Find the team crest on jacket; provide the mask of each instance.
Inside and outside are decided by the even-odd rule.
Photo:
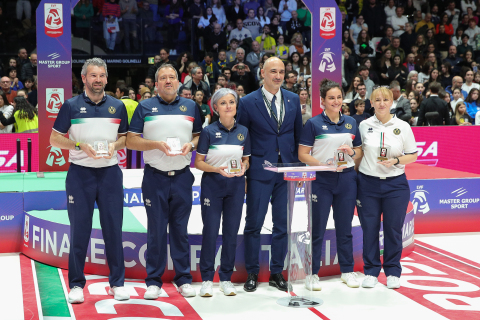
[[[401,132],[401,130],[397,128],[396,127],[393,131],[393,132],[395,135],[399,135]]]
[[[115,114],[116,110],[115,107],[111,106],[108,108],[109,113],[111,114]]]
[[[243,141],[244,139],[244,135],[240,133],[237,135],[237,137],[239,141]]]
[[[180,111],[185,112],[187,111],[187,107],[183,105],[179,107]]]
[[[352,125],[348,123],[346,125],[345,123],[345,128],[348,129],[352,129]]]

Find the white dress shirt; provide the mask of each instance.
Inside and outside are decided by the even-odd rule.
[[[417,152],[416,142],[410,125],[406,122],[399,119],[394,115],[391,120],[384,124],[374,116],[371,117],[361,122],[359,128],[362,141],[362,147],[364,154],[360,164],[359,171],[366,175],[383,178],[401,176],[405,171],[405,165],[394,165],[388,168],[378,163],[379,159],[382,133],[384,138],[382,145],[388,148],[387,157],[389,159],[407,154],[413,154]]]
[[[275,95],[276,97],[275,105],[277,112],[277,113],[278,118],[281,114],[280,110],[281,106],[281,97],[282,99],[281,89],[279,89]],[[262,90],[262,91],[265,96],[270,103],[272,103],[271,102],[273,98],[273,94],[267,91],[263,85]],[[284,110],[281,121],[282,123],[285,115],[285,105],[284,107]],[[269,108],[266,106],[265,106],[269,115],[271,116],[271,114]],[[284,101],[284,105],[286,102],[287,101]]]

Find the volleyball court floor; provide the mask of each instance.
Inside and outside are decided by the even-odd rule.
[[[38,263],[20,254],[0,254],[0,320],[29,319],[61,320],[74,319],[111,320],[196,319],[273,319],[403,319],[480,319],[480,252],[478,248],[480,233],[415,235],[416,244],[414,252],[402,260],[401,288],[397,290],[386,289],[386,279],[383,273],[379,276],[379,284],[373,289],[349,288],[339,280],[339,276],[321,277],[322,291],[313,293],[315,297],[323,299],[323,306],[307,309],[298,309],[279,306],[276,300],[287,295],[262,282],[255,293],[243,292],[243,283],[235,283],[238,294],[234,297],[222,295],[215,283],[213,298],[200,297],[184,298],[177,293],[173,283],[164,283],[162,296],[153,302],[142,299],[146,288],[142,280],[128,279],[125,284],[131,295],[130,301],[118,302],[108,295],[108,278],[103,276],[88,275],[85,290],[85,303],[73,306],[66,302],[67,286],[67,271]],[[296,286],[293,291],[299,295],[305,294],[302,286]],[[193,283],[194,288],[199,292],[202,283]],[[358,271],[358,280],[362,280],[364,275]]]

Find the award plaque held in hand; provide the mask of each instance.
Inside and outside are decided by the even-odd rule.
[[[337,166],[347,165],[346,154],[347,153],[343,150],[339,149],[338,148],[335,152],[334,156],[335,162]]]
[[[94,141],[94,149],[96,152],[96,156],[100,156],[102,157],[107,156],[109,155],[108,148],[108,142],[109,141],[105,140]]]
[[[241,172],[241,161],[240,159],[230,158],[228,161],[228,173],[232,174],[236,174],[240,172]]]
[[[382,161],[387,160],[388,160],[389,150],[389,148],[385,146],[381,146],[383,147],[379,147],[378,151],[379,157],[378,155],[377,159]]]
[[[182,153],[180,139],[177,137],[167,137],[166,142],[170,148],[169,154],[180,154]]]

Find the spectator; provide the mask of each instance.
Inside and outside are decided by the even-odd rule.
[[[381,59],[380,60],[378,68],[380,75],[380,84],[383,85],[388,85],[390,82],[388,76],[388,69],[392,66],[393,60],[392,52],[391,49],[386,49]]]
[[[129,94],[129,90],[124,84],[120,84],[120,85],[116,87],[116,90],[115,95],[117,99],[120,99],[125,106],[127,111],[128,117],[128,124],[130,124],[130,122],[134,113],[134,112],[138,105],[138,102],[131,98]]]
[[[287,23],[292,17],[292,12],[297,10],[297,2],[294,0],[281,0],[279,4],[278,11],[281,15],[281,19],[280,26],[281,24],[283,30],[286,30]]]
[[[474,77],[474,72],[470,70],[468,70],[465,75],[465,83],[462,85],[461,89],[466,92],[467,92],[467,94],[473,89],[480,89],[480,85],[476,83],[473,83]]]
[[[143,1],[142,6],[139,10],[137,17],[139,26],[144,29],[145,40],[149,42],[154,41],[155,39],[156,25],[155,27],[154,16],[153,11],[150,10],[150,5],[147,1]]]
[[[239,41],[237,39],[234,39],[230,40],[230,50],[226,52],[227,61],[227,65],[232,62],[236,59],[236,49],[237,51]]]
[[[391,90],[393,95],[393,103],[389,113],[394,114],[400,119],[409,122],[412,116],[411,111],[410,101],[406,98],[401,95],[400,89],[401,89],[399,81],[392,81],[390,85]]]
[[[457,56],[457,48],[453,45],[452,44],[449,48],[449,52],[447,58],[444,59],[444,62],[448,62],[453,68],[453,74],[458,74],[460,71],[462,60],[461,58]]]
[[[292,11],[292,18],[287,22],[286,29],[287,42],[291,42],[287,39],[291,39],[292,36],[296,33],[302,33],[303,29],[303,27],[301,23],[298,19],[298,15],[297,11]]]
[[[276,44],[275,40],[270,34],[270,27],[269,25],[265,25],[263,29],[263,33],[254,40],[259,43],[259,47],[263,49],[261,50],[265,53],[275,54],[276,52]]]
[[[282,60],[284,62],[286,62],[288,60],[289,54],[289,47],[285,45],[285,37],[282,35],[280,35],[277,40],[278,42],[276,48],[276,56]]]
[[[438,15],[439,9],[437,4],[432,4],[431,7],[430,13],[432,14],[431,22],[435,25],[439,24],[440,22],[440,17]]]
[[[462,66],[466,67],[469,69],[473,69],[474,66],[476,66],[476,62],[473,59],[473,53],[471,50],[467,50],[464,55],[464,57],[462,61]],[[463,70],[463,67],[462,68]]]
[[[240,97],[238,98],[243,98],[241,97],[245,96],[245,90],[243,86],[243,85],[238,84],[240,85],[237,85],[235,89],[235,90],[237,94]]]
[[[370,38],[377,37],[381,37],[383,34],[383,29],[385,25],[386,17],[385,12],[381,6],[376,4],[376,0],[369,0],[368,5],[364,3],[361,15],[362,14],[365,20],[368,25],[368,31]]]
[[[345,95],[345,99],[350,99],[350,101],[357,97],[357,86],[361,83],[363,83],[361,76],[357,75],[355,76],[354,76],[349,88]]]
[[[115,44],[117,34],[120,30],[118,22],[118,18],[120,18],[121,12],[120,5],[115,2],[115,0],[109,0],[109,2],[105,2],[102,9],[102,14],[104,18],[103,26],[104,28],[104,37],[106,41],[106,51],[114,52]]]
[[[216,83],[215,87],[216,89],[218,84],[219,85],[223,88],[226,87],[227,83],[226,76],[224,74],[220,74],[217,79],[217,83]]]
[[[420,69],[420,67],[415,64],[415,57],[413,53],[411,53],[407,55],[407,58],[404,64],[403,64],[406,68],[408,72],[408,73],[412,71],[417,71],[417,73]]]
[[[463,95],[462,90],[462,89],[458,88],[458,87],[453,90],[451,102],[450,103],[451,109],[454,113],[456,110],[456,106],[459,102],[463,102],[465,98]]]
[[[445,101],[439,98],[438,94],[441,88],[441,84],[437,82],[433,82],[430,86],[431,95],[427,99],[423,100],[420,106],[419,114],[417,124],[418,126],[433,125],[448,125],[450,122],[448,111],[449,107]],[[430,120],[426,118],[426,114],[431,112],[437,112],[438,116]]]
[[[367,96],[368,98],[373,91],[374,83],[369,77],[369,69],[365,66],[360,66],[358,69],[358,74],[361,76],[364,83],[366,87]],[[367,113],[369,109],[368,107],[368,104],[366,104],[366,109]]]
[[[200,5],[201,0],[194,0],[192,4],[188,7],[188,12],[190,16],[193,20],[195,25],[197,25],[200,19],[202,18],[204,9],[201,4]]]
[[[250,9],[249,8],[247,17],[243,22],[244,27],[250,31],[252,39],[256,39],[260,34],[262,28],[259,20],[255,17],[255,13],[254,9]]]
[[[303,43],[303,38],[301,34],[302,33],[296,33],[292,36],[291,45],[289,48],[289,54],[291,55],[295,52],[297,52],[302,57],[305,53],[310,52],[310,49],[306,47]]]
[[[227,84],[231,82],[231,78],[232,74],[231,68],[227,67],[226,67],[222,69],[222,74],[225,76]]]
[[[24,88],[24,87],[23,83],[19,80],[17,76],[17,72],[16,68],[12,67],[9,67],[7,70],[7,74],[11,82],[11,87],[10,85],[11,90],[16,91],[17,91]]]
[[[311,47],[310,42],[311,44],[311,27],[312,19],[311,14],[306,5],[301,0],[300,3],[300,9],[297,10],[298,17],[299,21],[303,24],[302,33],[302,34],[305,40],[306,38],[306,45],[310,47]],[[342,16],[343,18],[343,13]]]
[[[224,31],[222,31],[221,25],[218,23],[214,23],[213,26],[213,32],[206,36],[204,40],[205,42],[205,46],[206,50],[211,51],[212,51],[214,55],[214,59],[218,59],[218,54],[220,50],[225,50],[227,47],[227,40],[226,35]]]
[[[211,25],[212,22],[216,22],[218,20],[217,19],[213,13],[213,11],[211,7],[207,7],[204,11],[203,9],[203,14],[199,20],[197,27],[204,30]],[[205,31],[203,34],[206,35]]]
[[[427,91],[429,87],[429,85],[433,82],[439,82],[440,84],[440,78],[438,69],[434,67],[430,72],[429,75],[428,81],[424,84],[426,88]]]
[[[221,25],[222,26],[224,26],[226,21],[226,16],[225,11],[222,5],[222,1],[220,0],[212,0],[212,10],[217,19],[217,23]]]
[[[153,79],[155,78],[155,74],[158,69],[158,68],[164,64],[171,64],[176,70],[177,68],[177,64],[173,61],[169,60],[170,53],[168,52],[172,52],[170,49],[170,51],[166,48],[161,48],[160,51],[160,61],[157,62],[152,66],[148,69],[147,76],[152,78]]]
[[[33,106],[36,106],[38,110],[38,95],[37,97],[38,78],[35,78],[34,80],[34,84],[32,87],[32,91],[28,93],[28,97],[27,99],[29,103]],[[73,75],[72,73],[72,77],[73,79]]]
[[[355,45],[358,37],[358,36],[362,30],[366,30],[368,33],[368,26],[365,22],[364,24],[364,17],[361,13],[360,15],[358,15],[356,19],[356,23],[351,25],[350,30],[349,28],[350,35],[350,39]]]
[[[152,94],[149,88],[147,87],[143,87],[145,88],[140,89],[140,95],[141,97],[139,101],[140,102],[144,100],[148,99],[152,97]]]
[[[24,12],[25,16],[26,21],[27,20],[31,20],[31,4],[29,0],[17,0],[16,7],[16,14],[17,20],[22,20],[23,14]]]
[[[1,90],[0,91],[0,111],[7,120],[11,117],[13,116],[14,111],[14,107],[9,103],[5,93]],[[13,129],[13,124],[6,126],[0,123],[0,134],[3,133],[11,133]]]
[[[479,20],[478,16],[476,16],[473,9],[469,7],[468,9],[467,7],[467,15],[468,19],[474,18],[473,19],[476,21],[477,25]]]
[[[228,67],[232,69],[233,69],[234,66],[240,63],[242,63],[246,64],[249,68],[251,71],[253,68],[254,67],[250,65],[250,63],[245,60],[245,50],[242,48],[238,48],[236,51],[236,58],[233,62],[229,63]]]
[[[30,61],[26,63],[22,66],[20,78],[20,80],[25,81],[25,79],[30,78],[35,78],[37,75],[37,54],[33,53],[30,56]]]
[[[428,29],[433,29],[436,27],[435,26],[431,21],[432,16],[431,13],[426,13],[425,16],[422,21],[418,22],[416,26],[415,31],[418,34],[424,34],[426,33]]]
[[[446,87],[451,86],[452,82],[453,75],[452,74],[452,68],[450,63],[446,61],[441,65],[441,74],[440,81],[443,88],[448,88]]]
[[[400,57],[400,61],[402,64],[405,59],[405,52],[400,46],[400,38],[396,37],[394,37],[392,41],[392,45],[387,48],[390,49],[393,56],[397,55]]]
[[[227,9],[226,16],[228,21],[233,21],[244,20],[246,16],[242,4],[241,5],[242,0],[234,0],[234,4]],[[229,38],[230,41],[233,38]]]
[[[183,88],[187,88],[194,92],[198,90],[202,90],[204,92],[204,96],[205,96],[207,100],[210,96],[210,88],[207,82],[203,81],[203,72],[201,67],[196,67],[192,69],[191,78],[191,79],[186,82],[182,87]]]
[[[265,9],[262,7],[258,7],[256,17],[260,23],[262,30],[265,25],[269,25],[271,23],[270,19],[266,14]]]
[[[448,14],[445,12],[444,12],[441,17],[440,23],[436,25],[436,32],[438,35],[440,26],[443,25],[445,28],[445,33],[450,36],[450,37],[454,35],[454,29],[450,21]]]
[[[74,7],[74,15],[76,19],[75,22],[75,28],[74,32],[76,36],[81,38],[88,39],[90,37],[89,33],[91,25],[91,20],[94,14],[93,6],[89,0],[82,0]]]
[[[368,99],[369,95],[366,87],[364,83],[362,82],[357,85],[357,89],[356,90],[357,94],[354,99],[350,102],[349,106],[349,110],[350,114],[354,114],[356,113],[355,108],[355,101],[358,100],[363,100],[365,103],[365,110],[364,112],[368,113],[373,112],[373,109],[372,109],[370,100]]]
[[[302,82],[311,77],[311,70],[312,68],[310,58],[308,55],[306,55],[302,58],[302,62],[299,67],[299,73],[300,77],[304,77],[303,78]],[[369,59],[368,62],[370,62],[370,66],[371,64],[371,63]]]
[[[27,91],[27,94],[33,91],[34,90],[36,90],[35,82],[33,78],[27,78],[25,81],[24,85],[24,89],[28,90]]]
[[[255,78],[251,71],[252,70],[248,64],[243,62],[239,62],[239,63],[233,66],[231,71],[233,72],[231,79],[234,82],[238,84],[237,87],[241,85],[244,89],[246,94],[250,93],[257,89]],[[241,92],[238,93],[241,94]]]
[[[273,16],[277,14],[278,12],[278,10],[273,3],[273,0],[265,0],[264,5],[265,14],[271,21],[273,17]]]
[[[390,26],[386,26],[385,29],[385,35],[380,41],[378,44],[377,49],[379,51],[382,53],[384,53],[387,48],[391,45],[393,38],[393,28]],[[345,30],[344,35],[344,42],[345,40],[345,32],[349,32]],[[351,49],[354,50],[356,49]]]
[[[462,101],[458,102],[457,101],[455,113],[451,120],[451,125],[470,125],[475,124],[474,119],[467,113],[466,104]]]
[[[282,86],[285,89],[294,93],[298,91],[298,83],[297,85],[298,77],[298,72],[294,70],[290,71],[285,73],[285,81]]]
[[[480,109],[479,90],[474,88],[470,90],[470,92],[466,98],[465,101],[467,113],[473,118],[475,118],[477,113],[480,111]]]
[[[409,100],[410,98],[410,93],[415,90],[414,89],[417,82],[417,81],[413,79],[408,79],[407,77],[407,81],[405,87],[405,95],[406,95]],[[410,77],[410,74],[409,75]]]
[[[455,36],[451,38],[452,45],[454,45],[456,47],[462,43],[462,38],[464,31],[464,30],[460,28],[456,30]]]
[[[365,101],[361,99],[357,99],[354,103],[354,107],[356,111],[353,115],[351,115],[356,121],[357,122],[357,126],[364,120],[368,119],[371,116],[368,114],[364,113],[365,107]]]
[[[457,55],[460,57],[464,57],[466,51],[468,51],[468,50],[473,52],[473,47],[467,43],[469,43],[469,37],[468,35],[464,33],[462,36],[462,44],[458,45],[457,48]]]
[[[220,50],[218,54],[217,65],[218,65],[220,69],[222,69],[227,66],[227,57],[226,52],[223,48],[222,50]]]
[[[242,46],[243,42],[246,41],[248,45],[248,42],[253,40],[251,34],[249,30],[243,27],[243,22],[241,19],[237,19],[236,24],[237,28],[231,31],[229,38],[229,42],[233,39],[237,39],[239,42],[239,46]]]
[[[297,52],[293,52],[290,57],[290,61],[292,65],[292,70],[294,70],[298,72],[300,65],[300,60],[301,58],[299,53]],[[289,70],[285,70],[286,72]]]
[[[397,6],[395,12],[395,16],[391,17],[392,22],[391,24],[395,32],[394,32],[393,36],[398,37],[400,37],[405,31],[405,25],[409,22],[407,17],[403,15],[404,10],[402,6]]]
[[[428,47],[431,43],[432,44],[436,47],[437,46],[434,35],[434,29],[428,29],[425,35],[425,41],[426,49],[428,49]]]
[[[16,64],[17,70],[22,70],[20,69],[24,66],[23,65],[29,62],[27,52],[27,50],[23,47],[18,50],[18,56],[16,59]]]
[[[243,9],[244,7],[244,13],[248,15],[249,11],[253,9],[255,13],[260,6],[260,4],[256,1],[258,0],[243,0],[244,4]]]
[[[393,0],[388,0],[387,3],[387,4],[384,8],[386,19],[386,25],[388,25],[392,26],[392,17],[394,17],[396,13],[395,1]]]
[[[474,47],[476,43],[476,38],[479,33],[480,35],[480,29],[477,25],[477,22],[474,20],[476,19],[471,18],[468,23],[469,25],[469,27],[463,33],[469,36],[469,40],[468,45]]]
[[[462,89],[463,81],[462,77],[458,76],[454,76],[452,79],[452,84],[450,87],[446,87],[445,90],[446,92],[450,94],[451,98],[451,100],[454,100],[452,95],[453,91],[456,88],[460,88],[463,95],[464,99],[467,97],[468,93]]]
[[[302,115],[302,120],[304,126],[306,122],[306,121],[311,118],[312,118],[312,110],[310,98],[308,91],[306,88],[302,88],[298,89],[297,93],[299,96],[300,104]]]
[[[197,107],[198,108],[200,112],[202,125],[204,126],[209,124],[211,120],[211,116],[210,109],[208,105],[204,103],[204,92],[200,89],[199,89],[195,91],[194,90],[193,99],[196,103]]]
[[[418,107],[419,105],[417,100],[413,98],[409,100],[411,108],[412,114],[412,116],[409,122],[411,126],[416,126],[418,119],[418,112],[419,114]]]
[[[430,62],[434,68],[439,68],[440,64],[440,60],[437,56],[435,52],[435,48],[433,44],[430,44],[427,51],[425,55],[427,56],[427,62]]]
[[[154,87],[155,81],[153,77],[147,76],[145,79],[145,84],[148,89],[149,89],[152,94],[154,93]]]
[[[120,0],[119,4],[121,13],[122,21],[122,25],[124,33],[124,42],[126,53],[131,53],[130,42],[130,33],[133,38],[133,46],[136,53],[138,50],[137,21],[138,8],[136,0]],[[182,1],[180,0],[173,0],[173,2],[178,1]]]
[[[131,88],[133,87],[128,87],[128,97],[132,100],[137,102],[137,98],[136,94],[135,89]]]
[[[439,31],[437,35],[435,37],[435,41],[436,41],[438,45],[438,49],[440,52],[442,59],[446,58],[448,54],[449,47],[451,42],[450,37],[449,35],[445,33],[445,25],[439,25],[438,29]]]
[[[258,41],[253,41],[252,44],[252,50],[247,56],[246,61],[250,63],[250,65],[252,65],[254,72],[255,75],[258,68],[259,64],[259,63],[264,54],[265,53],[260,51],[260,45]]]
[[[422,67],[422,69],[420,73],[418,75],[418,79],[417,81],[423,84],[428,81],[430,72],[433,67],[433,66],[430,62],[426,61]]]
[[[375,48],[366,30],[362,30],[359,34],[355,47],[355,53],[361,58],[371,57],[375,57]]]
[[[12,103],[14,98],[17,96],[17,92],[13,90],[11,90],[11,82],[10,78],[5,76],[0,79],[0,85],[1,89],[4,93],[6,96],[7,100],[9,103],[10,104]]]
[[[176,63],[177,67],[177,73],[180,74],[181,81],[183,84],[183,80],[188,73],[189,75],[189,71],[187,71],[189,64],[192,62],[193,58],[189,52],[185,52],[178,56]]]
[[[276,15],[272,18],[270,26],[271,33],[270,34],[277,42],[277,40],[280,35],[284,35],[284,31],[282,28],[279,23],[279,19],[280,19],[278,15]]]
[[[342,43],[347,47],[353,52],[354,52],[354,43],[351,41],[350,36],[349,30],[344,30],[343,33]],[[386,29],[389,30],[391,30],[391,33],[393,33],[393,29],[391,27],[389,28]],[[388,39],[387,38],[388,44],[390,44],[390,40]],[[384,39],[386,38],[382,38],[381,43]],[[380,43],[379,42],[379,46],[380,48]],[[378,50],[381,51],[380,49]],[[389,31],[385,31],[387,32]]]
[[[209,52],[208,51],[205,55],[204,60],[198,65],[202,68],[203,74],[207,75],[210,87],[213,87],[214,83],[215,83],[217,78],[220,74],[220,72],[218,66],[214,61],[214,57],[213,53]]]
[[[417,38],[415,45],[417,48],[417,52],[421,54],[422,54],[425,52],[426,46],[425,38],[423,34],[419,34],[418,33]]]
[[[474,11],[478,10],[477,9],[476,5],[474,0],[462,0],[461,3],[461,7],[463,15],[468,13],[468,8],[470,8]]]
[[[457,30],[459,22],[460,12],[460,10],[455,8],[455,0],[450,0],[448,3],[447,9],[445,12],[449,17],[451,22],[454,29],[455,30]]]
[[[393,62],[392,66],[388,69],[388,74],[390,82],[395,80],[399,82],[402,87],[404,86],[406,81],[407,75],[408,74],[407,70],[401,63],[401,57],[398,55],[394,55]]]
[[[38,112],[36,108],[29,103],[25,98],[21,97],[15,97],[13,103],[15,107],[14,115],[7,119],[4,116],[0,111],[0,121],[3,126],[8,126],[15,123],[16,133],[34,133],[38,132],[38,118],[37,116]]]

